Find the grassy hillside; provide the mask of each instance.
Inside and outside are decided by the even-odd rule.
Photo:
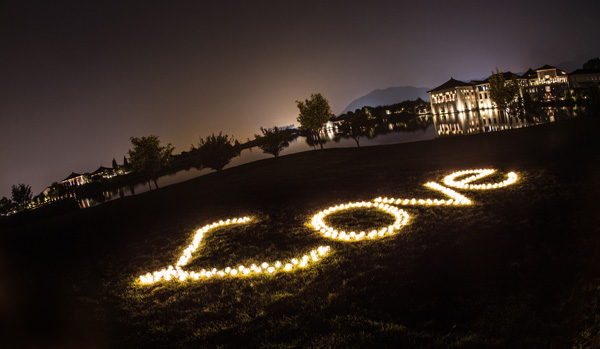
[[[518,130],[385,146],[307,152],[259,161],[131,197],[127,197],[92,208],[37,219],[13,217],[0,221],[0,277],[0,310],[8,345],[88,347],[177,346],[402,347],[562,347],[599,345],[600,337],[598,324],[600,275],[599,197],[600,155],[598,119],[583,118]],[[438,181],[458,169],[495,168],[503,174],[513,170],[520,176],[518,183],[500,190],[480,192],[462,191],[475,205],[460,207],[405,207],[411,218],[398,234],[373,241],[341,242],[327,239],[310,227],[311,216],[321,210],[341,203],[385,197],[444,197],[422,186],[429,181]],[[320,245],[330,245],[331,253],[317,264],[289,273],[238,278],[226,277],[206,281],[164,282],[144,287],[135,281],[137,276],[175,263],[192,238],[195,230],[214,221],[242,216],[253,217],[251,224],[219,228],[207,234],[189,268],[217,267],[291,258]],[[388,217],[378,211],[357,211],[332,217],[333,223],[351,228],[368,220],[380,225],[389,224]]]

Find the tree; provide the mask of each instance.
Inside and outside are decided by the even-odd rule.
[[[289,141],[293,139],[293,136],[291,136],[289,130],[281,129],[275,126],[275,127],[266,129],[260,126],[260,129],[263,135],[255,135],[257,142],[259,148],[263,150],[264,153],[271,154],[277,158],[282,150],[289,146]]]
[[[41,193],[33,197],[32,202],[33,202],[38,205],[43,203],[45,199],[45,197],[44,193]]]
[[[300,129],[309,132],[310,135],[319,142],[321,149],[323,149],[323,145],[321,141],[320,131],[332,116],[332,114],[328,100],[319,93],[312,93],[310,99],[306,99],[304,102],[300,101],[295,101],[299,110],[299,114],[297,121],[301,124]]]
[[[12,186],[12,200],[16,206],[16,207],[20,209],[24,209],[28,205],[32,198],[31,186],[27,185],[20,183],[20,184]]]
[[[120,168],[115,158],[113,158],[112,163],[113,173],[115,174],[119,173]]]
[[[122,167],[124,172],[130,172],[132,170],[131,166],[128,161],[125,155],[123,159],[123,163]]]
[[[323,138],[317,137],[318,136],[311,133],[307,133],[306,136],[305,141],[308,146],[314,148],[315,150],[317,149],[317,145],[320,145],[323,149],[323,145],[327,143],[328,140]]]
[[[2,199],[0,199],[0,214],[6,215],[14,210],[14,204],[11,199],[10,199],[6,197],[2,197]]]
[[[138,138],[134,137],[130,138],[134,149],[128,151],[129,159],[134,170],[147,180],[151,190],[150,180],[153,180],[156,188],[158,188],[157,181],[156,182],[158,172],[169,163],[174,147],[172,147],[170,143],[165,146],[160,146],[160,141],[157,135],[149,135],[151,136]]]
[[[588,115],[597,117],[600,116],[600,83],[595,83],[586,90],[587,97],[583,105],[585,106],[586,112]]]
[[[528,122],[534,122],[534,116],[540,112],[541,108],[539,102],[535,101],[529,93],[524,93],[522,97],[519,97],[519,100],[523,108],[518,108],[518,113],[517,117],[525,120]]]
[[[596,57],[589,60],[585,63],[583,65],[583,69],[600,69],[600,58]]]
[[[357,147],[360,147],[359,141],[360,137],[364,136],[369,125],[370,120],[374,119],[371,115],[369,109],[365,107],[361,110],[358,110],[354,113],[348,113],[345,119],[340,123],[339,128],[340,132],[344,135],[354,139],[357,144]]]
[[[223,135],[221,131],[216,137],[215,134],[206,137],[206,139],[200,139],[198,146],[198,151],[200,159],[200,163],[205,167],[209,167],[217,171],[221,171],[234,157],[239,156],[241,151],[239,143],[232,136],[230,139],[228,135]]]
[[[517,75],[513,73],[504,73],[496,68],[496,73],[492,72],[493,75],[489,78],[490,88],[490,92],[489,90],[491,100],[495,103],[498,108],[503,111],[509,116],[513,113],[518,116],[522,114],[518,111],[521,106],[519,102],[519,93],[520,89]]]
[[[54,181],[50,187],[49,195],[51,200],[55,201],[64,198],[67,194],[67,188],[62,184]]]

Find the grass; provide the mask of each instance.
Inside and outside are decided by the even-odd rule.
[[[395,220],[394,216],[391,215],[374,208],[352,208],[332,213],[325,217],[324,220],[327,225],[337,230],[349,232],[353,231],[357,233],[364,232],[368,233],[373,230],[378,230],[393,224]]]
[[[600,165],[600,147],[595,138],[599,129],[599,120],[583,118],[519,130],[395,145],[308,152],[255,162],[132,197],[127,197],[82,211],[69,211],[50,217],[9,217],[0,221],[0,274],[3,278],[0,307],[7,346],[136,347],[514,347],[592,347],[600,343],[598,311],[600,296],[600,249],[598,204]],[[381,239],[348,243],[326,239],[308,225],[314,213],[337,204],[384,197],[408,198],[443,197],[422,185],[431,180],[440,182],[444,176],[459,169],[497,168],[501,175],[514,170],[521,177],[516,184],[497,191],[461,191],[475,203],[466,207],[405,207],[411,221],[398,234]],[[243,264],[294,257],[320,245],[331,245],[331,255],[311,267],[291,273],[195,282],[168,282],[144,287],[134,282],[137,275],[175,263],[197,229],[216,220],[245,216],[253,217],[251,224],[225,227],[207,233],[189,268]],[[360,231],[367,220],[369,225],[388,225],[390,216],[377,210],[355,209],[330,215],[328,223]]]

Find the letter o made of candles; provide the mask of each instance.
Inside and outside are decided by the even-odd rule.
[[[361,202],[355,202],[331,207],[314,215],[311,222],[314,228],[327,238],[335,239],[345,241],[356,241],[366,239],[373,239],[378,237],[382,237],[393,234],[403,226],[407,224],[409,217],[408,213],[398,207],[383,203]],[[348,232],[341,230],[337,230],[327,225],[324,221],[325,217],[335,212],[351,209],[353,208],[373,208],[381,210],[395,217],[394,223],[386,227],[381,228],[368,231],[354,232],[355,231]]]

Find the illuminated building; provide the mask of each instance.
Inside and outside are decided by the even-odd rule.
[[[80,186],[88,183],[102,179],[109,179],[115,177],[117,174],[113,168],[109,168],[101,166],[99,168],[90,174],[90,173],[81,174],[73,172],[66,178],[59,183],[68,188]]]
[[[72,172],[69,176],[60,182],[62,184],[66,186],[66,187],[70,187],[79,186],[85,184],[89,182],[90,181],[86,180],[85,175]]]
[[[101,166],[98,169],[90,174],[91,178],[95,180],[98,179],[108,179],[113,177],[116,175],[114,169],[112,168],[108,168]]]
[[[452,78],[443,84],[429,91],[431,110],[437,136],[468,134],[496,131],[514,128],[519,128],[525,126],[523,120],[500,111],[492,100],[489,91],[490,86],[489,81],[490,77],[482,81],[463,82]],[[520,88],[519,95],[527,94],[535,101],[547,102],[565,98],[569,90],[569,76],[563,71],[555,67],[546,65],[535,70],[530,69],[517,79]],[[594,75],[581,74],[582,81],[600,81],[593,78],[600,78],[600,74]],[[513,72],[502,73],[506,81],[511,80]]]
[[[547,65],[542,66],[534,71],[530,68],[527,72],[522,75],[521,79],[522,83],[525,87],[525,92],[529,94],[534,100],[545,101],[552,101],[565,96],[569,90],[569,86],[568,75],[563,70]]]
[[[477,100],[477,96],[474,84],[452,79],[428,92],[430,97],[431,111],[436,129],[437,136],[444,135],[469,133],[469,129],[475,129],[476,133],[480,132],[481,123],[478,116],[473,113],[479,109]]]

